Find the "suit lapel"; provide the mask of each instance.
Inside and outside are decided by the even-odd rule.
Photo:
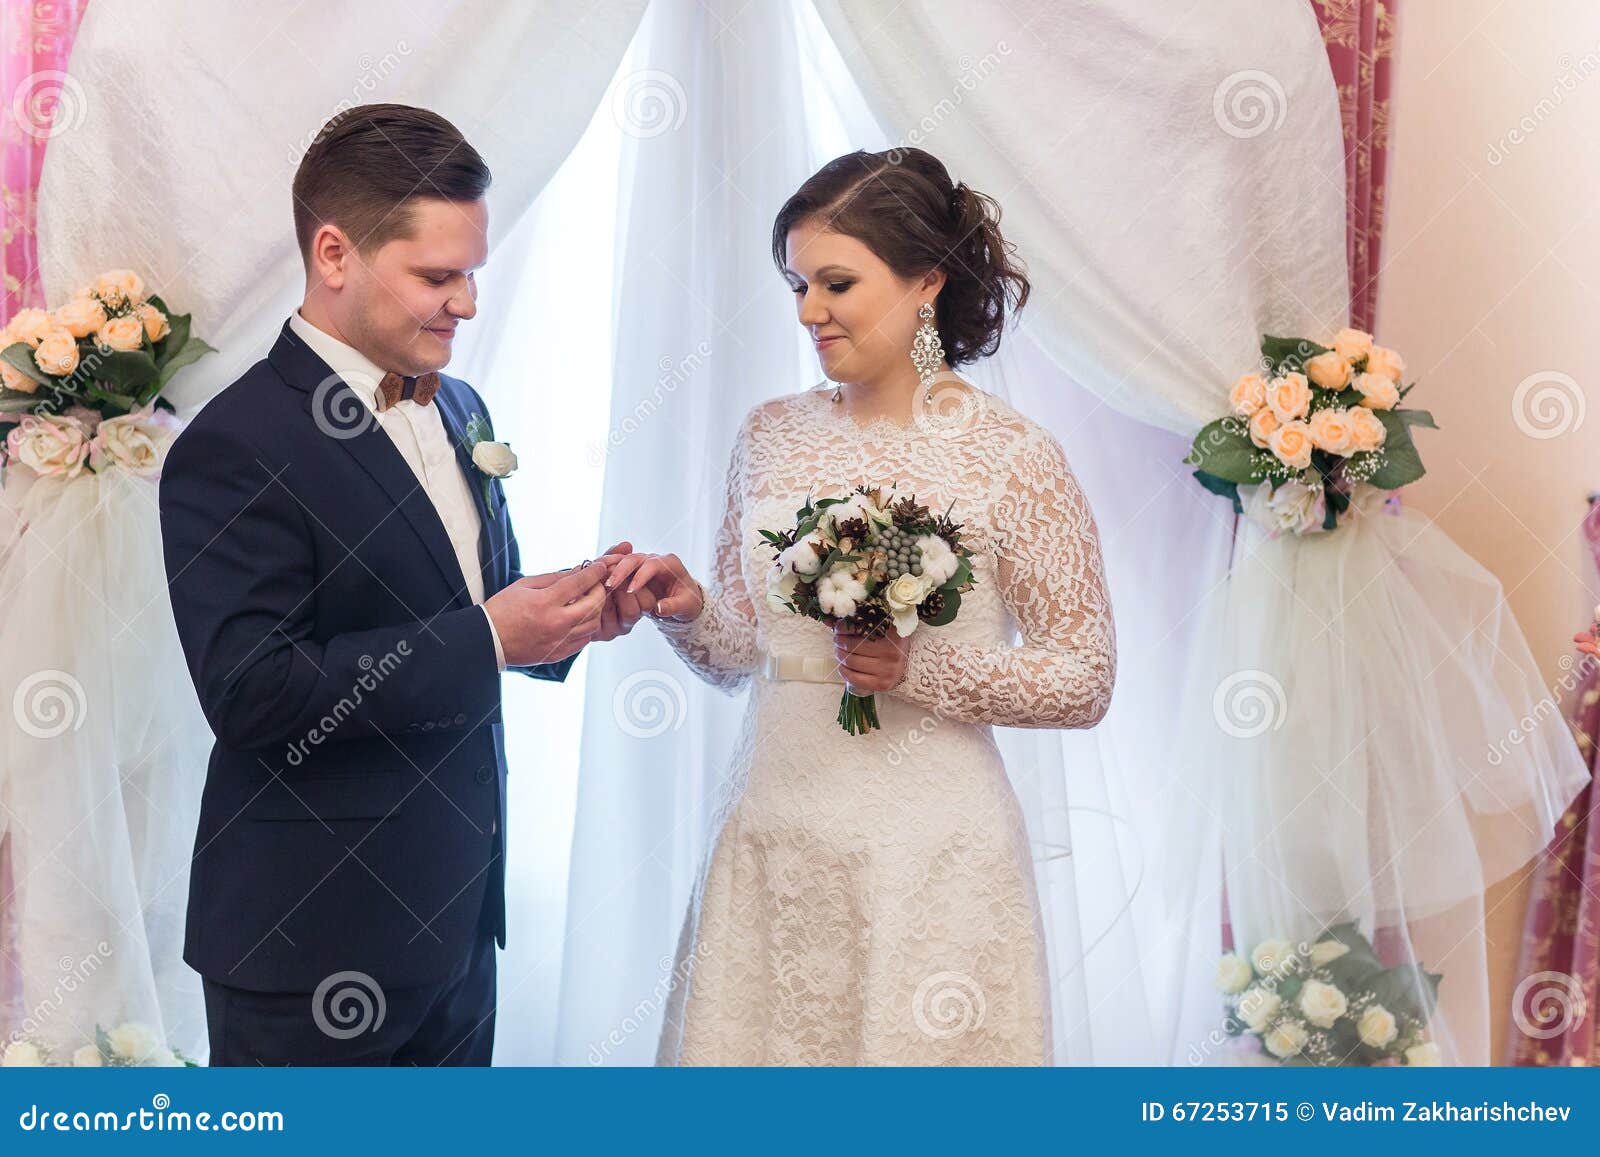
[[[452,443],[459,467],[463,472],[480,522],[479,557],[486,598],[504,587],[508,576],[503,573],[506,565],[505,529],[497,517],[492,517],[484,499],[483,475],[473,463],[466,445],[466,427],[471,416],[454,380],[444,376],[433,403],[438,409],[445,430]]]
[[[453,545],[433,503],[396,446],[355,393],[286,324],[268,358],[288,384],[305,392],[304,407],[322,436],[351,456],[374,480],[420,540],[444,580],[457,607],[471,606],[471,599]],[[373,522],[394,521],[388,510],[377,510]]]

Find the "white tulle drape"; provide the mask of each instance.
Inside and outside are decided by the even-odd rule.
[[[593,115],[644,9],[644,0],[543,0],[511,6],[480,0],[424,0],[400,5],[354,0],[316,9],[272,10],[175,0],[155,19],[134,5],[93,5],[78,34],[59,132],[51,141],[38,196],[44,286],[51,304],[106,267],[134,267],[220,351],[181,373],[167,394],[183,411],[193,411],[261,356],[304,287],[293,231],[290,183],[299,159],[323,123],[345,106],[388,100],[424,105],[453,119],[497,174],[489,199],[495,225],[508,232],[563,160]],[[152,482],[111,477],[28,487],[15,468],[6,480],[2,526],[26,527],[0,562],[0,588],[5,591],[0,693],[37,693],[41,707],[78,710],[69,730],[33,735],[6,718],[0,737],[0,799],[13,841],[23,1024],[0,1029],[67,1047],[92,1041],[94,1027],[141,1019],[191,1056],[204,1057],[204,1021],[197,978],[179,958],[195,810],[210,742],[172,634]],[[530,566],[554,554],[534,548]]]
[[[5,1027],[7,1038],[28,1039],[53,1051],[57,1064],[123,1022],[143,1023],[186,1056],[204,1056],[205,1026],[198,978],[181,960],[189,860],[210,737],[191,686],[166,599],[154,481],[114,470],[66,481],[14,469],[7,473],[4,496],[11,536],[0,548],[0,688],[6,693],[6,726],[0,729],[0,814],[10,829],[16,866],[15,908],[20,932],[16,953],[22,984],[22,1021]]]

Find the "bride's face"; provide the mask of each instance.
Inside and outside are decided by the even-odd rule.
[[[437,198],[411,200],[410,235],[393,239],[369,254],[349,247],[326,284],[337,290],[331,308],[344,339],[383,368],[410,376],[441,369],[449,362],[457,325],[476,315],[475,273],[487,256],[487,208],[484,202],[455,202]]]
[[[906,369],[916,327],[918,306],[934,299],[945,278],[941,270],[911,280],[899,276],[862,241],[803,221],[788,233],[784,275],[795,295],[799,322],[810,332],[822,369],[830,380],[841,383],[876,382]]]

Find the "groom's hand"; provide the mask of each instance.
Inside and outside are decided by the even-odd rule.
[[[597,561],[574,570],[526,577],[501,590],[483,604],[500,640],[508,666],[528,666],[555,662],[574,654],[598,634],[606,601],[605,578],[609,567]]]
[[[647,609],[636,596],[625,592],[609,590],[601,615],[601,625],[593,640],[603,642],[627,635],[637,623]],[[632,554],[632,543],[623,541],[610,548],[596,561],[604,564],[609,574]]]

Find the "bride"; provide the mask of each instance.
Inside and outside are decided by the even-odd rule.
[[[619,598],[639,600],[689,667],[729,693],[753,686],[733,770],[742,790],[726,817],[679,947],[694,969],[669,1010],[658,1060],[690,1064],[1045,1064],[1051,1059],[1048,974],[1027,834],[990,726],[1090,728],[1106,713],[1115,676],[1114,634],[1094,519],[1057,442],[1034,422],[950,372],[997,349],[1008,313],[1026,302],[1029,284],[1000,233],[995,202],[951,178],[933,155],[913,149],[844,155],[819,170],[783,205],[773,228],[773,256],[794,292],[799,322],[809,331],[832,387],[775,399],[748,414],[733,451],[712,582],[703,589],[675,555],[629,555],[608,578]],[[857,483],[884,483],[963,524],[977,582],[952,624],[869,640],[768,605],[763,595],[774,560],[758,529],[787,526],[808,495],[843,494]],[[877,695],[882,729],[853,737],[835,723],[841,686]],[[913,363],[913,343],[933,354]]]

